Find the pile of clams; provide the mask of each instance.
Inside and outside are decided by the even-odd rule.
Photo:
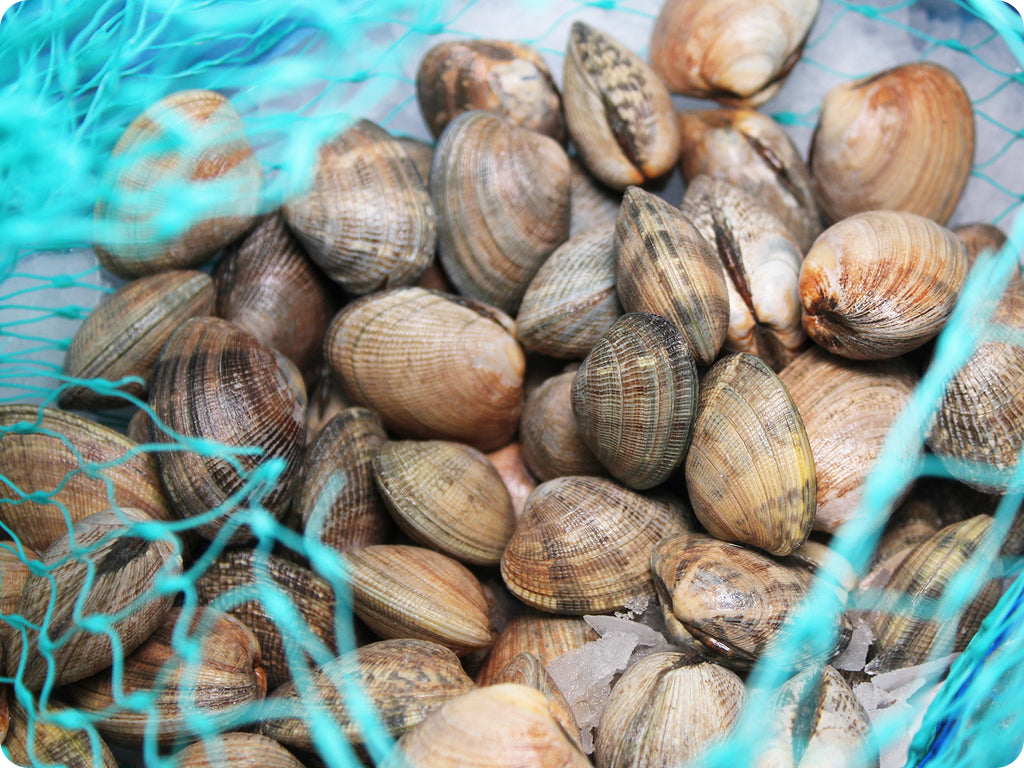
[[[980,232],[946,228],[975,158],[972,102],[953,74],[937,64],[910,63],[837,87],[825,97],[809,157],[803,156],[777,122],[757,111],[796,65],[819,6],[814,0],[667,0],[651,33],[649,65],[605,29],[576,20],[568,34],[560,87],[537,49],[504,39],[439,43],[421,59],[415,90],[432,143],[416,142],[361,119],[324,144],[308,190],[274,211],[260,211],[261,170],[231,102],[213,91],[180,91],[148,107],[124,132],[95,210],[97,254],[105,267],[132,280],[103,300],[71,339],[54,404],[0,404],[0,521],[11,540],[0,548],[0,664],[19,690],[0,689],[9,754],[81,767],[173,750],[181,765],[337,766],[339,759],[394,766],[665,766],[695,759],[730,736],[755,696],[769,702],[756,766],[879,766],[862,688],[876,675],[961,652],[1003,591],[993,511],[1000,495],[1016,489],[1024,429],[1024,347],[1000,331],[1024,329],[1024,282],[1017,276],[991,309],[993,329],[950,382],[915,444],[888,444],[964,288]],[[583,616],[614,613],[647,622],[662,644],[634,654],[590,725],[552,662],[601,643]],[[247,192],[165,243],[150,221],[169,184],[232,184]],[[929,451],[954,475],[945,492],[923,478],[882,511],[861,505],[871,467],[894,450],[909,467]],[[813,593],[818,643],[793,643],[786,622]],[[829,546],[850,525],[884,537],[847,562]],[[776,691],[754,690],[751,670],[769,656],[789,680]],[[189,144],[160,157],[156,137],[169,125],[195,127]],[[79,411],[134,407],[126,436]],[[977,574],[971,599],[951,613],[945,587],[964,572]],[[680,201],[652,192],[678,165],[687,187]],[[844,662],[857,626],[869,627],[861,664]],[[672,93],[720,101],[677,113]],[[89,720],[89,730],[66,728],[69,706]],[[131,184],[133,209],[113,192]]]

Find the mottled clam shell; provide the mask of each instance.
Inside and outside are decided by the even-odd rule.
[[[824,98],[811,145],[809,163],[824,216],[835,222],[862,211],[884,209],[910,211],[945,225],[955,209],[971,171],[974,155],[975,127],[971,100],[956,76],[939,64],[924,61],[910,63],[835,86]]]
[[[18,604],[24,585],[30,574],[28,563],[39,560],[39,556],[32,549],[17,550],[12,542],[4,542],[0,547],[0,618],[0,636],[0,645],[7,649],[9,642],[3,638],[17,631],[6,619],[16,613]]]
[[[100,183],[99,198],[94,209],[96,252],[102,266],[120,277],[137,277],[171,269],[182,269],[200,265],[250,227],[259,207],[262,183],[262,169],[246,137],[243,122],[232,104],[218,93],[206,90],[189,90],[170,94],[144,110],[127,128],[115,146]],[[188,195],[191,205],[203,205],[200,211],[184,214],[181,198]]]
[[[602,478],[573,476],[560,478],[540,484],[531,496],[501,560],[501,575],[508,589],[523,602],[532,607],[558,613],[582,615],[622,609],[632,599],[645,594],[653,595],[649,566],[650,553],[655,543],[663,537],[686,529],[682,517],[669,508]]]
[[[569,704],[564,695],[539,658],[532,653],[524,652],[515,656],[501,669],[489,684],[496,685],[507,683],[515,683],[528,686],[543,693],[548,702],[552,714],[562,727],[566,735],[582,750],[583,746],[579,738],[579,727]]]
[[[816,493],[815,466],[807,434],[794,402],[781,381],[761,359],[743,352],[720,360],[712,367],[702,382],[692,441],[685,463],[685,480],[694,512],[711,535],[724,540],[745,543],[776,555],[787,555],[801,545],[809,534],[815,513]]]
[[[570,31],[563,72],[563,102],[567,127],[584,164],[596,178],[613,189],[622,190],[631,185],[638,185],[666,174],[678,159],[680,139],[670,94],[654,71],[635,54],[613,37],[581,21],[575,21]]]
[[[336,288],[313,263],[288,229],[279,211],[263,218],[245,238],[227,249],[216,270],[216,315],[237,324],[254,335],[260,342],[281,352],[302,371],[310,369],[318,360],[322,346],[322,339],[339,303]]]
[[[890,428],[909,400],[918,380],[906,363],[898,359],[868,363],[851,361],[830,354],[818,347],[813,347],[802,354],[778,374],[791,396],[804,425],[814,459],[817,495],[814,529],[835,533],[841,525],[853,518],[861,499],[862,488],[881,450]]]
[[[266,675],[268,689],[273,690],[292,679],[286,652],[287,643],[298,648],[303,641],[298,631],[311,633],[332,653],[336,652],[334,623],[336,600],[330,584],[309,570],[274,555],[259,557],[251,549],[224,551],[194,582],[199,605],[212,605],[238,619],[252,631],[259,643],[263,668]],[[248,589],[265,589],[276,590],[286,596],[302,621],[301,628],[281,624],[282,619],[259,598],[238,602],[238,593]]]
[[[470,565],[497,565],[515,525],[515,515],[511,498],[500,475],[481,452],[465,444],[447,441],[391,441],[384,444],[372,461],[373,476],[389,512],[402,530],[416,542],[432,548]]]
[[[372,461],[388,438],[380,421],[372,411],[359,407],[346,408],[329,421],[306,452],[301,480],[295,497],[294,514],[301,522],[303,534],[339,551],[385,542],[392,527],[392,521],[373,479]]]
[[[697,758],[702,752],[723,739],[738,721],[747,697],[742,679],[733,671],[712,662],[693,663],[685,653],[661,652],[647,656],[628,668],[615,684],[598,726],[594,757],[597,768],[628,768],[634,766],[681,765]]]
[[[383,129],[367,120],[360,120],[320,148],[318,164],[310,192],[285,203],[283,210],[288,224],[315,263],[331,278],[351,293],[362,294],[388,287],[413,284],[427,267],[435,248],[436,230],[431,200],[423,181],[404,148]]]
[[[229,322],[218,318],[195,318],[180,326],[163,348],[151,381],[150,404],[160,421],[177,434],[171,436],[162,429],[154,429],[154,441],[166,444],[180,444],[177,436],[215,441],[227,447],[259,446],[260,454],[236,454],[230,464],[223,452],[201,453],[191,447],[157,453],[161,478],[179,516],[187,519],[220,507],[223,514],[196,526],[200,534],[212,538],[230,519],[240,501],[234,496],[246,487],[248,474],[275,457],[287,463],[272,487],[261,489],[260,505],[279,519],[291,503],[291,494],[305,440],[305,396],[271,349],[259,343],[252,335]],[[239,544],[252,536],[246,526],[233,531],[229,541]]]
[[[102,300],[86,318],[73,337],[65,355],[63,374],[80,378],[97,378],[115,382],[127,376],[140,377],[142,383],[128,382],[119,390],[138,398],[145,398],[153,366],[163,345],[177,327],[191,317],[211,315],[214,308],[214,286],[210,276],[197,271],[171,270],[134,280]],[[73,386],[61,391],[57,402],[63,408],[114,408],[129,404],[123,397],[106,395],[86,386]]]
[[[274,740],[257,734],[241,732],[229,732],[197,741],[174,755],[174,764],[179,768],[223,768],[227,766],[242,768],[303,768],[303,764],[286,749]]]
[[[485,110],[503,115],[519,126],[546,135],[564,145],[566,138],[561,101],[557,86],[543,58],[534,47],[518,42],[499,40],[455,40],[440,43],[431,48],[420,62],[416,77],[417,100],[425,122],[435,138],[439,137],[449,122],[463,112],[476,109]]]
[[[479,581],[467,568],[448,556],[420,547],[401,545],[373,545],[341,554],[349,573],[354,611],[378,636],[387,639],[408,637],[439,643],[462,655],[491,644],[487,601]]]
[[[515,441],[502,448],[485,455],[498,472],[506,486],[513,504],[516,519],[522,514],[526,500],[537,484],[536,479],[531,475],[524,462],[522,445],[519,441]]]
[[[638,187],[630,187],[625,193],[615,228],[616,285],[620,303],[626,312],[648,312],[660,315],[673,323],[685,338],[698,365],[709,365],[715,359],[725,340],[729,319],[729,300],[724,276],[714,249],[682,213],[665,201]]]
[[[657,315],[646,313],[630,313],[623,316],[609,329],[583,362],[575,374],[571,391],[572,408],[585,443],[614,477],[630,488],[644,490],[663,483],[681,463],[689,446],[697,404],[697,371],[685,338],[670,321]]]
[[[726,278],[730,314],[725,349],[754,354],[765,360],[777,372],[798,355],[806,340],[801,321],[801,306],[798,287],[800,268],[803,256],[799,245],[778,218],[762,204],[742,189],[728,182],[701,174],[689,183],[680,208],[717,252]]]
[[[981,222],[952,227],[952,231],[961,239],[965,246],[969,269],[973,266],[979,255],[984,251],[998,252],[1005,244],[1007,240],[1006,234],[996,226],[987,223]],[[1019,269],[1016,269],[1014,277],[1019,277]]]
[[[569,371],[548,379],[527,397],[520,426],[520,436],[524,460],[529,468],[542,482],[569,475],[599,475],[605,472],[604,467],[587,446],[580,431],[579,423],[572,409],[571,392],[576,371]]]
[[[30,717],[15,695],[7,696],[6,689],[2,696],[10,701],[10,713],[9,724],[3,739],[4,756],[15,766],[58,765],[64,768],[118,768],[118,763],[101,736],[83,730],[72,730],[50,721],[53,715],[62,715],[64,708],[52,700],[48,701],[45,708],[50,717],[40,712],[32,712],[32,727],[28,726]]]
[[[161,485],[156,459],[152,455],[138,452],[136,444],[114,431],[84,417],[57,409],[25,404],[0,405],[0,474],[3,478],[0,503],[0,518],[22,545],[41,552],[57,539],[68,534],[67,514],[72,525],[91,514],[108,510],[114,505],[124,508],[135,508],[156,519],[173,520],[175,515]]]
[[[569,159],[560,144],[551,138],[517,126],[500,115],[474,109],[454,119],[439,139],[431,169],[430,193],[437,215],[439,259],[448,277],[462,295],[494,306],[514,314],[528,285],[546,258],[569,237]]]
[[[434,144],[408,136],[392,136],[405,150],[412,161],[424,184],[427,185],[434,152]]]
[[[350,686],[358,686],[369,699],[391,736],[397,738],[414,727],[444,702],[474,688],[473,682],[466,674],[457,656],[444,646],[418,639],[393,639],[371,643],[343,655],[313,671],[308,688],[298,689],[294,683],[286,684],[267,700],[268,716],[260,725],[261,733],[287,745],[309,751],[315,749],[309,716],[300,714],[295,707],[300,700],[328,715],[349,744],[361,745],[364,740],[362,718],[348,709],[344,692]]]
[[[581,359],[591,350],[601,336],[622,313],[615,287],[615,260],[613,248],[613,231],[611,226],[606,228],[592,229],[567,241],[552,253],[531,281],[523,297],[516,320],[517,339],[529,351],[558,358]]]
[[[735,106],[757,106],[767,101],[777,92],[802,53],[803,47],[820,6],[820,0],[667,0],[654,23],[650,45],[650,64],[673,93],[699,98],[711,98]]]
[[[803,324],[809,338],[834,353],[852,359],[887,359],[915,349],[937,335],[952,312],[966,279],[967,267],[964,245],[951,231],[926,218],[909,212],[879,210],[856,214],[830,227],[819,237],[806,256],[801,269],[799,290],[804,312]]]
[[[682,141],[680,168],[686,181],[690,181],[702,174],[721,179],[743,189],[773,212],[797,240],[802,252],[806,252],[822,229],[821,217],[810,174],[799,151],[780,125],[768,116],[751,109],[683,110],[678,115]]]
[[[489,655],[477,676],[478,685],[489,685],[495,683],[499,674],[514,658],[524,653],[536,656],[545,666],[557,657],[581,648],[587,643],[598,639],[598,633],[580,616],[562,616],[528,609],[512,618],[493,643]]]
[[[325,355],[351,401],[377,412],[386,428],[398,435],[465,442],[481,450],[492,450],[507,444],[515,433],[523,403],[524,354],[508,329],[514,325],[506,315],[488,307],[416,288],[406,288],[370,296],[349,305],[335,317],[325,339]]]
[[[609,228],[614,226],[622,196],[620,192],[611,189],[603,185],[592,176],[577,158],[573,156],[570,160],[570,191],[571,209],[569,238],[573,238],[592,229]]]

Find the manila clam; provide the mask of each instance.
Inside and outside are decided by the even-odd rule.
[[[63,727],[56,720],[67,708],[52,700],[47,703],[46,711],[29,713],[14,695],[9,696],[5,690],[0,696],[10,700],[10,717],[3,740],[4,756],[16,766],[57,765],[65,768],[118,768],[118,763],[100,735],[85,729],[71,729]]]
[[[242,732],[227,732],[195,742],[179,752],[174,757],[174,763],[177,768],[223,768],[230,765],[239,768],[305,768],[302,764],[287,750],[274,740],[255,734]]]
[[[525,404],[520,425],[520,436],[524,462],[539,480],[546,481],[562,476],[577,475],[599,475],[604,473],[604,467],[587,446],[581,433],[578,421],[572,410],[571,393],[576,371],[568,371],[549,378],[529,395]]]
[[[490,649],[489,655],[476,678],[479,685],[491,685],[504,668],[515,658],[521,654],[527,653],[538,658],[545,666],[555,658],[583,647],[587,643],[598,638],[597,632],[580,616],[558,615],[526,608],[523,612],[513,617],[497,637]]]
[[[568,701],[538,656],[528,652],[523,652],[512,658],[487,684],[492,685],[507,683],[516,683],[528,686],[537,690],[544,694],[548,701],[552,714],[562,727],[564,732],[579,748],[584,748],[579,739],[579,727]]]
[[[609,228],[614,226],[621,199],[621,193],[611,190],[595,179],[575,156],[570,156],[570,190],[571,208],[569,237],[573,238],[592,229]]]
[[[513,504],[516,518],[522,513],[527,498],[536,486],[537,481],[530,473],[524,461],[523,449],[520,442],[514,441],[504,447],[486,454],[487,458],[499,473],[508,491]]]

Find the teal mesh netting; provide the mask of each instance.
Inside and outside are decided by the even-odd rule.
[[[254,584],[232,590],[216,604],[223,610],[257,597],[282,630],[290,670],[301,695],[289,701],[250,702],[218,720],[183,702],[185,731],[202,740],[288,714],[308,721],[319,760],[332,767],[382,762],[393,743],[380,717],[350,675],[337,673],[334,681],[362,729],[366,753],[360,756],[317,704],[321,695],[311,681],[312,669],[357,646],[347,576],[334,551],[280,523],[264,507],[286,467],[282,460],[252,461],[258,450],[212,444],[165,430],[170,438],[121,449],[116,460],[96,459],[43,418],[65,388],[78,385],[113,393],[126,381],[75,380],[60,372],[73,333],[98,301],[126,283],[97,266],[93,209],[97,198],[112,194],[106,175],[111,151],[129,121],[162,96],[194,87],[219,91],[237,108],[264,174],[258,207],[271,212],[308,185],[319,146],[357,118],[368,117],[392,132],[427,139],[414,94],[415,69],[422,54],[439,40],[478,37],[515,38],[538,48],[559,80],[569,25],[578,18],[611,32],[644,57],[659,4],[651,0],[614,0],[500,3],[489,0],[330,2],[183,0],[100,2],[23,0],[0,20],[0,405],[34,406],[0,431],[0,442],[31,434],[50,436],[72,455],[66,476],[43,487],[28,487],[1,463],[3,516],[37,505],[56,509],[70,530],[73,511],[58,493],[81,480],[116,507],[112,467],[155,451],[190,451],[219,458],[245,478],[232,497],[199,518],[132,524],[131,537],[150,543],[165,541],[185,557],[183,571],[165,567],[154,578],[153,594],[178,601],[183,613],[171,642],[187,680],[196,676],[203,654],[189,623],[198,612],[197,580],[228,547],[232,532],[247,525],[254,534]],[[909,406],[896,424],[867,486],[859,516],[834,538],[833,547],[863,573],[885,520],[902,490],[918,478],[950,476],[950,466],[917,457],[945,385],[978,345],[1007,331],[988,321],[1024,246],[1024,175],[1024,42],[1020,17],[996,0],[860,2],[825,0],[800,61],[780,93],[761,109],[781,122],[805,153],[823,94],[837,83],[913,59],[941,62],[962,78],[974,103],[978,145],[970,181],[951,224],[985,221],[1006,229],[1010,240],[998,255],[978,262]],[[882,749],[912,733],[907,766],[1004,765],[1019,754],[1024,736],[1024,591],[1019,559],[997,554],[1023,498],[1019,491],[1006,494],[996,508],[994,531],[938,602],[937,615],[951,622],[971,599],[989,564],[1001,561],[1007,589],[966,650],[956,658],[942,687],[927,685],[904,707],[877,721],[873,737]],[[144,746],[117,751],[121,765],[174,765],[176,760],[158,745],[157,693],[121,691],[108,712],[90,713],[60,705],[61,691],[50,681],[32,692],[15,673],[2,679],[8,699],[28,711],[29,737],[48,723],[85,731],[93,763],[102,764],[97,721],[115,711],[149,714]],[[334,587],[336,650],[311,630],[287,593],[270,577],[270,555],[291,552]],[[750,690],[769,690],[785,678],[786,658],[801,647],[825,644],[832,631],[825,601],[829,580],[820,578],[777,655],[754,671]],[[759,748],[767,696],[754,695],[735,736],[708,760],[714,765],[746,765]],[[221,188],[210,199],[172,196],[153,224],[160,237],[179,232],[221,202]],[[88,632],[120,643],[112,624],[138,606],[90,615],[80,603],[75,621]],[[2,551],[45,578],[57,568],[40,566],[5,522]],[[131,406],[90,416],[122,432],[137,407],[159,421],[145,400],[127,396]],[[230,511],[230,520],[207,545],[184,534]],[[12,635],[37,627],[20,615],[5,613],[4,647],[10,653]],[[66,626],[54,641],[41,641],[40,650],[52,657],[72,637]],[[109,536],[71,551],[70,559],[112,544]],[[121,684],[125,662],[114,653],[114,688]],[[678,177],[662,194],[675,204],[680,187]],[[62,765],[62,759],[37,756],[32,765]],[[94,563],[84,576],[89,584],[103,575]],[[338,478],[322,492],[327,499],[346,479]]]

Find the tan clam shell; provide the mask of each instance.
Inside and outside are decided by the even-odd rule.
[[[580,616],[565,616],[546,613],[527,608],[524,612],[513,617],[496,639],[483,666],[477,675],[478,685],[492,685],[503,668],[521,653],[528,653],[537,657],[545,666],[561,655],[581,648],[588,642],[598,639],[598,633]]]
[[[211,315],[214,308],[214,288],[212,279],[201,271],[171,270],[134,280],[102,300],[77,330],[65,355],[63,374],[80,378],[99,378],[113,383],[126,376],[139,376],[143,383],[127,383],[120,391],[145,399],[152,370],[162,346],[178,326],[190,317]],[[61,391],[58,402],[64,408],[103,408],[120,407],[128,404],[123,397],[105,395],[85,386],[73,386]]]
[[[531,281],[523,297],[516,320],[517,338],[526,350],[558,358],[581,359],[590,351],[601,336],[622,313],[615,287],[615,260],[613,248],[613,231],[610,227],[590,230],[569,240],[557,248],[544,263]]]
[[[597,768],[626,768],[630,766],[658,765],[673,766],[688,763],[714,744],[724,739],[739,719],[747,697],[742,679],[734,672],[720,665],[708,662],[693,663],[685,653],[659,652],[645,657],[627,669],[615,684],[598,726],[594,757]]]
[[[699,98],[711,98],[736,106],[758,106],[774,96],[802,53],[803,47],[820,6],[819,0],[667,0],[654,23],[650,45],[651,65],[673,93]]]
[[[383,445],[372,461],[373,475],[384,502],[395,521],[414,540],[470,565],[497,565],[515,525],[515,515],[511,498],[499,474],[482,453],[468,445],[446,441],[390,441]]]
[[[770,117],[752,109],[720,109],[716,110],[683,110],[678,113],[682,142],[679,164],[685,180],[690,181],[703,174],[726,181],[743,189],[773,212],[797,240],[803,253],[809,248],[822,229],[821,217],[810,174],[799,151],[780,125]]]
[[[404,148],[384,130],[368,120],[360,120],[321,147],[315,177],[309,192],[284,203],[284,217],[314,262],[331,278],[351,293],[362,294],[388,287],[413,284],[426,268],[434,252],[436,233],[433,207],[423,181]]]
[[[192,448],[158,452],[161,477],[178,515],[187,519],[220,507],[223,512],[214,519],[196,526],[201,535],[213,538],[237,508],[228,503],[247,483],[246,475],[273,458],[282,459],[287,463],[274,485],[261,491],[260,504],[280,519],[291,502],[291,494],[305,437],[305,398],[271,349],[259,343],[252,335],[223,319],[195,318],[179,327],[165,345],[158,360],[151,384],[150,405],[162,423],[184,438],[201,438],[232,447],[259,446],[261,454],[237,454],[235,458],[241,471],[226,460],[225,453],[203,454]],[[180,439],[154,428],[155,442],[178,445]],[[252,536],[244,527],[234,531],[230,540],[236,544]]]
[[[630,313],[623,316],[607,331],[576,372],[571,389],[572,406],[583,440],[613,476],[628,487],[642,491],[665,482],[681,463],[689,446],[697,404],[697,371],[686,340],[673,324],[661,316],[648,313]]]
[[[351,686],[358,686],[371,702],[392,737],[397,738],[414,727],[444,702],[474,688],[473,681],[466,675],[457,656],[449,649],[436,643],[415,639],[393,639],[370,643],[343,655],[314,670],[307,687],[297,688],[295,683],[288,683],[267,700],[268,715],[260,725],[261,733],[298,749],[311,750],[315,748],[309,715],[299,716],[294,707],[300,700],[329,716],[349,744],[360,746],[364,742],[362,718],[348,709],[344,692]]]
[[[975,126],[971,100],[956,76],[941,65],[924,61],[906,64],[836,86],[824,97],[811,146],[809,161],[822,211],[835,222],[862,211],[882,209],[910,211],[945,225],[953,213],[970,174],[974,155]]]
[[[527,398],[520,425],[520,436],[524,460],[530,469],[542,482],[562,476],[577,475],[599,475],[605,472],[604,467],[587,446],[580,431],[579,424],[572,410],[571,391],[576,372],[568,371],[548,379]]]
[[[604,613],[623,608],[631,599],[644,594],[653,595],[648,558],[655,543],[665,536],[685,529],[683,518],[668,507],[602,478],[573,476],[560,478],[540,484],[531,496],[501,560],[501,575],[508,589],[526,605],[547,611],[570,614]]]
[[[722,180],[701,174],[690,181],[680,208],[717,252],[725,275],[729,299],[730,317],[725,346],[728,350],[748,352],[764,359],[777,372],[798,355],[806,340],[801,321],[801,306],[798,287],[800,268],[803,256],[799,245],[778,218],[757,200],[740,188]]]
[[[807,254],[801,269],[799,290],[804,312],[803,324],[808,337],[831,352],[853,359],[887,359],[915,349],[937,335],[951,314],[966,279],[967,267],[964,244],[949,230],[916,214],[898,211],[871,211],[851,216],[825,230]]]
[[[136,444],[116,432],[93,421],[69,412],[25,404],[0,405],[0,471],[6,483],[0,502],[0,518],[24,546],[40,552],[69,531],[65,513],[73,524],[91,514],[108,510],[113,505],[136,508],[157,520],[173,520],[175,515],[161,485],[156,459],[151,454],[138,452]]]
[[[570,160],[570,188],[571,209],[569,238],[573,238],[592,229],[609,228],[614,227],[621,199],[621,193],[604,186],[592,176],[577,158],[573,156]]]
[[[811,449],[801,417],[783,383],[760,358],[742,352],[719,360],[701,381],[700,398],[690,449],[685,462],[685,481],[696,516],[712,535],[723,540],[746,543],[776,555],[787,555],[805,542],[814,519],[816,498],[815,468]]]
[[[7,649],[10,645],[10,641],[6,639],[9,635],[19,631],[8,622],[8,618],[15,614],[24,585],[30,574],[28,563],[40,560],[38,554],[29,549],[17,550],[12,542],[5,542],[0,548],[0,618],[0,645]],[[0,654],[0,664],[5,663],[2,652]]]
[[[420,177],[425,186],[427,185],[434,152],[434,147],[433,143],[407,136],[394,135],[393,137],[404,149],[413,162]]]
[[[953,227],[952,230],[961,240],[965,244],[969,270],[973,266],[979,255],[984,251],[998,252],[1005,244],[1007,240],[1006,234],[996,226],[982,222]],[[1014,280],[1019,276],[1019,267],[1014,271]]]
[[[579,727],[569,704],[564,695],[539,658],[532,653],[524,652],[513,657],[497,674],[489,684],[517,683],[533,688],[543,693],[548,702],[552,714],[562,727],[565,734],[582,750],[583,746],[579,738]]]
[[[180,269],[200,265],[250,227],[260,204],[262,169],[246,137],[242,120],[232,104],[220,94],[209,90],[189,90],[170,94],[147,108],[129,125],[115,146],[100,185],[100,197],[94,209],[96,252],[102,266],[122,277],[136,277],[170,269]],[[169,215],[183,216],[178,197],[186,193],[205,200],[217,199],[217,205],[206,203],[194,221],[181,221],[188,226],[168,238],[162,228],[179,221]]]
[[[685,338],[698,365],[708,365],[715,359],[724,342],[728,328],[729,302],[724,276],[715,252],[689,219],[667,202],[638,187],[631,187],[626,190],[615,227],[616,285],[620,303],[626,312],[648,312],[661,315],[673,323]]]
[[[272,768],[303,768],[303,764],[276,741],[256,734],[240,732],[229,732],[195,742],[179,752],[174,757],[176,768],[222,768],[226,766]]]
[[[357,404],[377,412],[387,429],[401,436],[462,441],[482,450],[492,450],[508,443],[514,435],[522,407],[525,356],[508,329],[514,325],[506,315],[490,308],[417,288],[406,288],[366,297],[347,306],[335,317],[325,339],[325,355],[348,396]]]
[[[519,441],[515,441],[502,448],[485,455],[497,470],[508,490],[513,503],[513,507],[517,518],[521,515],[527,498],[536,486],[537,482],[527,469],[524,462],[522,445]]]
[[[575,21],[570,30],[563,72],[563,104],[567,127],[585,165],[598,180],[612,188],[620,190],[665,175],[678,159],[680,139],[670,95],[654,71],[635,54],[611,36],[581,21]]]
[[[832,533],[853,517],[860,502],[862,487],[880,452],[892,425],[909,400],[917,381],[909,366],[900,359],[867,363],[851,361],[831,355],[822,349],[815,347],[804,352],[779,373],[779,377],[791,396],[803,422],[814,459],[817,495],[814,529]]]
[[[435,138],[439,137],[449,122],[463,112],[475,109],[491,111],[507,117],[516,125],[546,135],[564,145],[566,138],[561,101],[557,86],[542,56],[533,46],[513,41],[489,40],[455,40],[438,43],[428,51],[421,60],[416,75],[417,100],[425,122]]]
[[[306,452],[301,479],[292,510],[301,523],[303,534],[339,551],[385,542],[392,528],[391,519],[373,480],[372,461],[388,438],[379,419],[370,409],[351,407],[343,410],[329,421]]]
[[[31,727],[29,723],[29,715],[14,695],[8,697],[5,690],[0,696],[10,700],[10,719],[3,742],[5,756],[14,766],[58,765],[64,768],[118,768],[118,763],[100,735],[90,733],[86,730],[71,730],[51,721],[53,713],[60,714],[64,707],[51,700],[47,704],[47,711],[52,715],[33,711]]]
[[[354,611],[372,630],[385,639],[406,637],[439,643],[462,655],[491,644],[487,601],[479,581],[467,568],[448,556],[420,547],[401,545],[372,545],[341,554],[349,573]]]
[[[514,314],[527,287],[545,259],[568,238],[570,197],[568,157],[559,143],[549,137],[517,126],[501,115],[473,109],[458,116],[448,126],[438,142],[431,171],[430,193],[437,215],[439,259],[449,279],[461,294]]]

